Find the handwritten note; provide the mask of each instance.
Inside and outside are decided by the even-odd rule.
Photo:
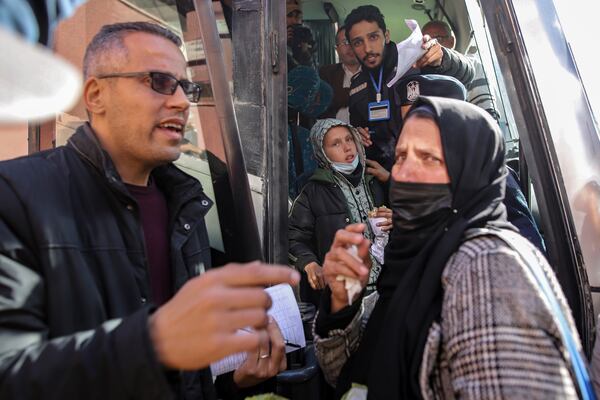
[[[276,320],[285,341],[302,347],[306,347],[306,341],[299,309],[291,287],[286,284],[281,284],[265,289],[272,299],[273,305],[267,313]],[[247,353],[237,353],[211,364],[212,375],[216,376],[233,371],[239,367],[246,359]],[[297,350],[297,347],[286,346],[286,353]],[[237,334],[248,334],[246,331],[238,330]]]

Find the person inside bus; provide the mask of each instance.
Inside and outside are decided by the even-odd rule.
[[[317,163],[313,156],[309,138],[310,134],[310,129],[318,117],[329,107],[333,95],[333,91],[330,85],[319,77],[314,57],[316,49],[316,42],[309,27],[302,24],[302,9],[298,0],[286,0],[287,24],[288,31],[287,50],[287,60],[288,76],[287,81],[288,93],[287,97],[288,105],[288,194],[291,199],[295,198],[317,167]]]
[[[331,103],[326,112],[321,115],[320,118],[335,118],[344,122],[349,123],[349,113],[348,109],[350,85],[352,77],[358,73],[361,67],[346,37],[346,31],[343,25],[338,30],[335,37],[335,46],[340,62],[335,64],[324,65],[319,70],[319,76],[333,88],[333,98]]]
[[[211,205],[199,182],[171,164],[179,156],[183,130],[189,117],[190,102],[197,102],[201,87],[185,79],[186,65],[179,37],[161,26],[144,22],[105,25],[87,47],[84,60],[84,102],[91,120],[76,130],[66,146],[0,163],[0,361],[0,399],[171,398],[217,399],[209,365],[227,355],[244,351],[251,356],[231,377],[237,388],[254,385],[285,367],[284,343],[277,325],[269,320],[266,312],[273,302],[261,287],[279,282],[298,283],[300,274],[287,268],[259,264],[231,265],[210,271],[210,251],[204,217]],[[245,335],[235,334],[239,328],[254,328]]]
[[[396,99],[396,103],[400,105],[400,112],[403,119],[419,95],[443,97],[466,101],[467,92],[463,84],[454,78],[442,75],[429,74],[431,75],[413,75],[403,78],[394,85],[394,95]],[[546,254],[545,244],[522,191],[516,172],[507,165],[508,173],[506,180],[506,193],[503,201],[506,207],[508,221],[518,229],[520,234],[532,242],[542,253]],[[373,161],[367,160],[367,172],[372,174],[385,183],[389,180],[390,173]]]
[[[569,331],[580,346],[570,311],[559,285],[544,257],[507,222],[503,198],[506,175],[504,142],[497,123],[484,110],[464,101],[432,97],[420,97],[409,111],[396,148],[390,191],[393,225],[375,294],[350,300],[339,276],[355,278],[364,286],[368,279],[371,259],[368,255],[369,241],[363,236],[364,224],[355,224],[338,231],[323,264],[323,272],[327,285],[314,327],[317,356],[328,382],[335,385],[338,397],[348,391],[368,393],[368,399],[458,398],[576,398],[577,394],[563,340],[542,291],[524,261],[533,259],[536,268],[550,280],[552,293],[566,316]],[[357,258],[348,249],[356,245]]]
[[[384,191],[379,182],[370,175],[365,173],[365,154],[359,135],[354,127],[336,119],[324,119],[317,121],[311,130],[311,141],[315,157],[319,166],[294,202],[289,215],[289,252],[295,266],[302,274],[300,285],[300,296],[303,301],[312,303],[318,306],[321,291],[325,285],[322,273],[322,265],[326,251],[330,248],[336,231],[351,223],[367,222],[370,217],[384,219],[378,222],[382,232],[371,226],[364,232],[366,238],[374,242],[377,233],[384,236],[379,244],[380,249],[373,248],[371,272],[367,288],[372,291],[380,269],[380,262],[375,255],[378,250],[382,252],[391,224],[391,210],[385,207],[386,201]]]
[[[289,42],[293,38],[293,34],[292,27],[296,25],[301,25],[303,21],[303,14],[300,2],[299,0],[286,0],[286,16],[287,38]]]
[[[500,117],[495,102],[494,97],[490,92],[490,87],[477,51],[476,46],[472,46],[469,51],[465,56],[473,63],[474,71],[474,75],[472,81],[466,86],[468,91],[467,100],[468,101],[484,109],[498,121]],[[433,20],[426,23],[421,30],[424,35],[426,34],[435,39],[444,47],[455,50],[456,40],[454,33],[449,24],[444,21],[438,20]]]
[[[394,161],[394,148],[401,125],[401,116],[393,111],[398,108],[391,89],[386,85],[395,75],[395,69],[398,63],[398,53],[396,45],[390,38],[390,32],[386,27],[384,17],[378,8],[372,5],[365,5],[353,9],[345,19],[346,37],[363,68],[353,79],[350,88],[349,111],[351,124],[356,127],[363,138],[368,159],[376,161],[389,171]],[[422,47],[428,51],[415,63],[415,69],[409,70],[407,74],[422,73],[440,74],[453,76],[466,85],[471,81],[474,72],[470,61],[460,53],[440,46],[436,41],[424,35]]]

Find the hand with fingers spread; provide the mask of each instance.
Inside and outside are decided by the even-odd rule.
[[[211,270],[200,276],[190,280],[176,293],[174,297],[158,309],[150,318],[150,334],[159,360],[164,366],[175,369],[190,370],[205,368],[211,363],[233,353],[255,351],[261,342],[268,343],[269,332],[267,311],[272,303],[270,296],[263,290],[264,286],[285,283],[296,285],[299,280],[299,274],[288,267],[267,265],[259,262],[246,264],[230,264],[224,267]],[[236,333],[238,329],[247,327],[254,329],[252,333],[241,335]]]
[[[366,170],[367,173],[373,176],[378,180],[383,183],[389,182],[390,172],[385,169],[381,164],[376,161],[367,159],[366,162],[367,167]]]
[[[339,275],[356,279],[360,281],[362,289],[368,284],[369,272],[371,265],[369,254],[370,241],[363,236],[363,232],[366,227],[364,224],[352,224],[345,227],[345,229],[337,231],[332,245],[328,253],[326,254],[323,266],[323,272],[325,280],[331,291],[331,312],[334,313],[348,305],[348,297],[344,281],[336,280]],[[349,248],[354,245],[357,247],[357,256],[351,255]]]
[[[364,146],[364,147],[368,147],[372,145],[373,143],[371,139],[370,134],[368,128],[358,127],[356,128],[360,135],[361,140]]]
[[[234,372],[233,379],[236,385],[241,388],[253,386],[276,375],[287,368],[287,361],[285,355],[285,342],[280,329],[276,321],[271,317],[269,317],[269,322],[266,330],[268,335],[267,341],[261,344],[251,351],[247,352],[247,357],[243,364]]]
[[[319,264],[315,262],[311,262],[304,267],[304,271],[306,272],[310,286],[315,290],[322,290],[325,286],[325,282],[322,270],[322,268]]]
[[[377,223],[377,226],[381,227],[381,230],[385,232],[391,230],[393,225],[392,222],[392,210],[384,206],[383,206],[376,208],[376,210],[375,217],[382,218],[386,218],[386,220],[382,222]]]
[[[414,68],[421,68],[427,66],[437,67],[441,65],[443,57],[443,51],[441,46],[436,39],[432,39],[429,35],[423,35],[423,41],[422,48],[426,50],[426,53],[415,63]]]

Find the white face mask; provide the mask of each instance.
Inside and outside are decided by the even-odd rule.
[[[358,154],[356,154],[352,162],[348,163],[342,162],[333,162],[331,163],[332,167],[333,168],[340,173],[348,175],[353,173],[356,169],[358,165],[359,161],[359,159]]]

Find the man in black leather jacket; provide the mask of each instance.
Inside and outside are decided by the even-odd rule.
[[[286,268],[261,265],[231,265],[201,274],[210,267],[209,243],[203,217],[212,205],[198,182],[171,164],[178,157],[191,101],[198,101],[199,87],[185,79],[186,65],[177,36],[157,25],[142,22],[106,25],[87,48],[84,64],[84,100],[91,122],[79,128],[66,146],[0,164],[0,399],[160,399],[173,398],[216,399],[209,364],[229,354],[244,351],[254,354],[251,368],[244,364],[234,373],[233,380],[239,387],[250,386],[285,367],[283,341],[275,324],[269,321],[266,312],[272,302],[261,286],[281,282],[296,283],[300,276]],[[252,327],[256,330],[244,335],[235,334],[242,327]]]
[[[349,109],[351,125],[357,127],[363,138],[368,159],[376,161],[389,171],[393,163],[395,146],[402,122],[393,94],[393,88],[388,88],[386,84],[395,76],[398,59],[396,44],[390,40],[390,32],[387,30],[383,16],[377,7],[370,5],[365,5],[352,10],[345,20],[346,35],[362,67],[362,71],[353,78],[350,89]],[[409,75],[421,72],[425,74],[440,74],[453,76],[466,85],[471,81],[474,71],[470,61],[461,54],[453,50],[441,47],[436,41],[424,36],[423,48],[428,50],[405,75]],[[369,121],[369,104],[378,101],[389,101],[389,118],[375,121]],[[381,99],[377,100],[378,91]]]

